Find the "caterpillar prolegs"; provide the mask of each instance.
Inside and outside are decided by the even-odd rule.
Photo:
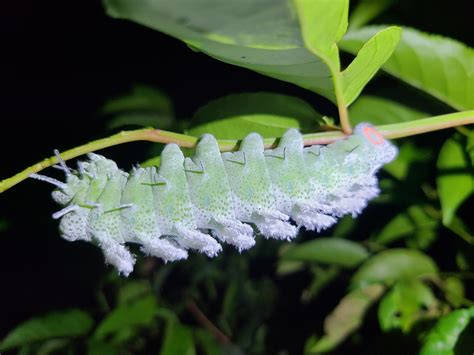
[[[216,140],[212,135],[203,135],[198,144],[193,158],[186,158],[176,144],[168,144],[162,151],[160,167],[135,168],[129,173],[120,170],[113,161],[96,154],[88,154],[89,161],[79,162],[77,170],[71,170],[62,164],[66,177],[65,183],[37,174],[31,176],[52,183],[58,187],[52,194],[54,200],[65,207],[52,216],[61,220],[59,226],[62,237],[70,241],[83,240],[96,243],[103,251],[106,262],[115,266],[120,273],[127,275],[133,270],[135,258],[126,246],[127,242],[140,244],[143,253],[163,258],[164,262],[187,258],[188,250],[196,250],[212,257],[218,254],[222,248],[219,242],[231,243],[240,251],[253,247],[255,232],[269,238],[292,240],[301,227],[319,231],[333,225],[339,217],[350,213],[354,218],[379,191],[376,174],[382,165],[392,161],[397,156],[397,149],[368,123],[358,124],[351,136],[326,146],[316,145],[304,148],[302,135],[295,129],[287,130],[275,149],[265,150],[261,136],[253,132],[242,140],[239,151],[221,154]]]

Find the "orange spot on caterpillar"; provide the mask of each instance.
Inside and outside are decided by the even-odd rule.
[[[363,132],[369,142],[375,145],[379,145],[383,143],[384,141],[384,139],[382,135],[376,130],[373,127],[367,126],[365,128],[364,126]]]

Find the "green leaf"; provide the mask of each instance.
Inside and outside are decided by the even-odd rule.
[[[457,210],[460,206],[473,192],[473,178],[471,165],[466,156],[464,145],[460,140],[455,137],[449,139],[443,144],[438,157],[437,166],[438,170],[437,183],[437,187],[443,215],[443,225],[450,225]]]
[[[324,329],[325,335],[310,346],[305,347],[305,353],[313,353],[326,352],[332,350],[346,338],[350,334],[360,327],[363,321],[364,316],[369,307],[382,295],[384,288],[382,285],[376,284],[364,288],[355,290],[345,295],[336,307],[325,320],[324,325]]]
[[[115,347],[107,342],[93,339],[89,339],[87,343],[87,355],[119,355],[121,354],[120,350]]]
[[[117,304],[121,306],[122,305],[126,305],[131,303],[145,296],[151,296],[152,292],[150,282],[145,280],[129,280],[121,286],[117,296]]]
[[[148,159],[140,164],[140,166],[144,168],[147,167],[156,167],[160,166],[161,160],[161,156],[159,155],[152,158]]]
[[[259,133],[263,138],[270,137],[281,136],[290,128],[300,128],[298,120],[270,115],[257,114],[255,115],[251,115],[241,116],[233,118],[220,120],[203,124],[187,130],[185,134],[196,136],[198,137],[206,133],[212,134],[218,139],[241,139],[250,133],[255,132]]]
[[[383,69],[392,75],[415,87],[428,93],[459,110],[474,109],[474,70],[472,70],[474,61],[474,50],[459,42],[449,38],[424,33],[414,29],[403,27],[403,35],[391,58],[384,64]],[[380,30],[384,26],[368,26],[363,28],[350,31],[339,43],[339,47],[345,51],[355,54],[367,40]]]
[[[4,351],[35,342],[48,340],[50,339],[64,337],[77,337],[86,335],[91,329],[94,322],[91,316],[86,312],[76,309],[57,312],[52,312],[40,317],[34,318],[24,322],[18,326],[7,335],[0,344],[0,351]]]
[[[194,336],[197,346],[202,350],[202,354],[209,355],[223,355],[223,350],[219,344],[214,336],[208,331],[203,329],[195,328],[193,332]]]
[[[58,339],[54,339],[48,340],[43,343],[36,349],[34,350],[36,351],[35,355],[48,355],[53,354],[51,355],[65,353],[66,348],[70,347],[72,342],[72,340],[70,339],[60,338]]]
[[[315,111],[311,105],[299,98],[287,95],[268,92],[258,92],[252,93],[234,94],[222,97],[212,101],[197,110],[192,119],[192,125],[196,125],[224,119],[252,116],[275,116],[298,121],[302,130],[314,131],[315,127],[325,123],[319,113]]]
[[[279,259],[277,267],[276,273],[278,276],[282,276],[290,274],[301,271],[305,268],[305,264],[303,262],[293,261],[289,260]]]
[[[365,25],[383,12],[393,4],[395,0],[362,0],[357,3],[355,8],[351,11],[349,19],[349,30],[355,29]]]
[[[320,266],[315,266],[310,269],[313,275],[312,280],[308,286],[303,291],[301,296],[301,300],[306,303],[307,303],[316,298],[317,298],[321,291],[325,288],[336,279],[340,276],[341,272],[341,268],[337,266],[322,267]]]
[[[128,19],[162,32],[184,41],[194,50],[199,51],[224,62],[253,70],[262,74],[298,85],[322,95],[335,102],[334,87],[329,68],[323,60],[310,52],[303,44],[297,16],[292,3],[287,0],[264,0],[258,1],[250,0],[232,1],[212,0],[203,1],[187,0],[143,0],[139,2],[135,0],[102,0],[108,13],[111,17]],[[333,19],[332,13],[321,12],[316,21],[322,23],[319,27],[325,38],[330,29],[324,30],[327,19]],[[327,8],[331,7],[328,2]]]
[[[322,57],[327,64],[332,68],[333,73],[337,73],[340,68],[338,47],[337,49],[337,43],[346,32],[348,24],[348,18],[349,0],[343,0],[331,1],[323,0],[293,0],[298,14],[303,39],[306,47],[310,50],[317,56]]]
[[[429,332],[425,338],[421,350],[420,355],[430,355],[434,354],[439,355],[455,355],[455,346],[462,332],[468,325],[470,321],[474,316],[474,308],[468,309],[458,309],[440,318],[435,325]]]
[[[189,328],[182,325],[176,321],[168,321],[163,345],[161,349],[160,355],[174,355],[178,354],[187,355],[193,355],[196,353],[193,339],[191,330]]]
[[[173,122],[174,118],[172,103],[168,96],[162,92],[152,87],[145,85],[135,85],[130,92],[115,98],[108,100],[100,110],[103,115],[111,116],[107,126],[112,129],[128,125],[149,126],[164,129],[169,128]]]
[[[415,205],[408,208],[408,209],[394,217],[382,230],[375,238],[378,243],[387,244],[405,238],[409,238],[415,242],[417,248],[424,248],[435,238],[436,234],[435,230],[438,225],[438,221],[434,219],[426,213],[422,206]]]
[[[470,244],[474,245],[474,236],[467,225],[466,224],[462,219],[455,215],[452,220],[446,227],[469,243]],[[468,220],[465,221],[468,222]]]
[[[445,297],[449,303],[456,307],[460,307],[464,303],[465,299],[465,290],[463,282],[460,278],[454,276],[450,276],[443,280],[444,285],[443,289],[445,293]]]
[[[321,116],[308,104],[300,99],[290,96],[272,93],[260,92],[262,93],[248,93],[231,95],[212,101],[198,110],[193,117],[193,122],[200,122],[201,124],[187,130],[188,135],[200,136],[205,133],[209,133],[220,139],[241,139],[250,133],[256,132],[265,137],[282,136],[288,128],[312,129],[322,122]]]
[[[429,116],[429,114],[422,112],[416,110],[391,100],[375,96],[363,95],[356,100],[349,110],[352,125],[355,125],[362,122],[369,122],[375,125],[380,125],[412,121]]]
[[[360,94],[362,90],[377,72],[385,62],[389,59],[400,40],[402,32],[400,27],[395,27],[391,26],[378,32],[369,40],[368,40],[358,52],[356,57],[350,64],[341,74],[343,93],[346,105],[350,105]]]
[[[437,267],[431,258],[425,254],[417,250],[409,249],[392,249],[383,251],[368,259],[359,269],[352,278],[351,283],[351,288],[358,288],[363,287],[369,284],[378,283],[383,283],[389,285],[404,279],[425,276],[431,276],[437,273]]]
[[[378,312],[379,323],[382,330],[386,332],[393,329],[400,329],[405,333],[409,332],[413,325],[422,318],[426,317],[430,309],[434,309],[437,304],[437,301],[430,288],[420,281],[416,279],[411,279],[407,280],[402,280],[396,283],[393,287],[382,299],[379,305]]]
[[[118,332],[126,328],[133,327],[148,327],[153,323],[158,311],[158,306],[155,297],[151,295],[139,299],[129,304],[121,305],[116,308],[103,319],[98,326],[94,334],[94,339],[103,339],[111,334]]]
[[[281,257],[285,260],[315,262],[327,264],[343,266],[343,267],[352,268],[358,265],[369,256],[367,250],[358,243],[346,239],[336,238],[319,238],[314,240],[289,247]]]

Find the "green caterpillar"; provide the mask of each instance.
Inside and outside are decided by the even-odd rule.
[[[264,237],[289,240],[295,237],[300,227],[319,231],[333,225],[339,217],[350,213],[354,218],[379,191],[376,174],[382,165],[391,161],[397,156],[397,148],[384,138],[370,124],[364,123],[357,126],[351,136],[326,146],[317,145],[304,148],[302,135],[295,129],[288,130],[281,139],[277,148],[265,151],[261,136],[253,132],[242,140],[239,151],[221,154],[214,136],[205,135],[199,140],[194,158],[185,158],[176,144],[168,144],[162,151],[160,168],[135,168],[129,173],[120,170],[114,162],[96,154],[89,154],[89,160],[78,164],[78,170],[72,171],[62,163],[62,168],[66,173],[66,183],[41,175],[32,173],[31,177],[50,182],[58,187],[52,194],[54,200],[65,207],[52,216],[59,219],[61,236],[69,241],[82,240],[96,243],[103,251],[106,262],[115,266],[119,272],[127,276],[133,269],[135,258],[125,246],[126,242],[139,243],[144,253],[162,258],[165,262],[188,258],[187,250],[193,249],[212,257],[218,254],[222,248],[218,241],[234,245],[240,252],[255,245],[255,230]]]

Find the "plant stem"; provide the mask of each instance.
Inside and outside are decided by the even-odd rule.
[[[204,328],[211,333],[218,342],[223,345],[231,344],[229,337],[225,334],[207,318],[207,316],[203,313],[192,299],[189,299],[186,305],[187,308],[201,325]]]
[[[333,80],[335,88],[335,91],[338,109],[339,114],[339,118],[342,130],[346,135],[350,135],[352,133],[352,129],[349,118],[349,115],[343,93],[341,79],[340,80],[341,74],[338,70],[337,72],[333,72]]]
[[[147,141],[159,143],[174,143],[182,147],[192,148],[196,145],[198,138],[181,134],[150,128],[130,131],[124,131],[106,138],[93,141],[86,144],[66,151],[61,153],[61,158],[66,161],[84,154],[124,143],[136,141]],[[438,116],[407,122],[378,126],[377,128],[383,136],[389,139],[399,138],[474,123],[474,110],[471,110]],[[32,173],[36,173],[46,168],[59,163],[57,157],[53,156],[35,164],[27,168],[21,172],[11,177],[0,182],[0,193],[5,191],[22,181],[28,178]],[[303,135],[305,146],[320,144],[328,144],[345,137],[344,133],[336,131],[307,134]],[[232,151],[238,148],[239,140],[218,140],[221,151]],[[277,138],[264,138],[265,148],[271,148],[276,146]]]

